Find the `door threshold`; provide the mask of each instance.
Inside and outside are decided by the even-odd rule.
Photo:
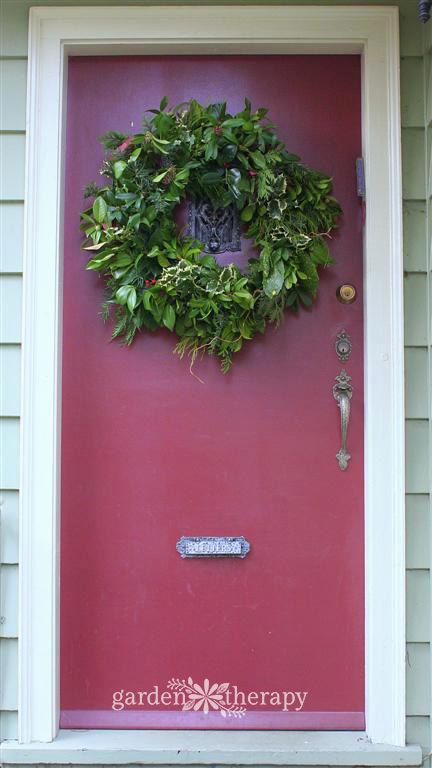
[[[82,765],[100,764],[119,765],[129,764],[156,765],[250,765],[367,766],[416,766],[422,763],[422,752],[419,746],[413,745],[402,747],[380,744],[372,744],[365,733],[360,731],[341,732],[337,731],[274,731],[183,731],[79,730],[60,730],[55,740],[49,743],[35,742],[28,744],[19,744],[14,741],[4,741],[1,750],[2,764],[63,764],[70,763]]]

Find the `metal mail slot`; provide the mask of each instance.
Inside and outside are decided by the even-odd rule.
[[[242,536],[198,536],[194,537],[190,536],[182,536],[176,544],[176,548],[182,558],[195,557],[235,557],[244,558],[250,550],[250,543]]]

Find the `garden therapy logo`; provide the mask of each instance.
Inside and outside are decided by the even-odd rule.
[[[276,707],[285,712],[297,712],[302,711],[308,692],[289,691],[277,692],[263,691],[259,692],[253,691],[247,693],[240,691],[235,684],[231,689],[229,683],[216,683],[210,684],[209,679],[205,679],[203,685],[193,682],[192,677],[187,679],[171,678],[167,684],[167,690],[161,692],[157,684],[151,691],[141,691],[133,692],[122,689],[113,693],[112,709],[116,711],[122,710],[126,707],[181,706],[182,711],[201,711],[206,715],[218,711],[224,718],[228,717],[241,718],[246,714],[248,706]]]

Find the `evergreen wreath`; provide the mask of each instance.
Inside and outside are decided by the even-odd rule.
[[[142,132],[129,136],[111,130],[99,139],[108,151],[100,173],[109,179],[107,186],[87,185],[83,195],[96,198],[80,217],[86,239],[83,247],[92,253],[86,269],[101,272],[107,289],[102,314],[106,320],[114,307],[115,324],[112,336],[130,344],[138,330],[166,327],[180,338],[174,349],[181,357],[188,350],[194,360],[200,351],[220,357],[223,373],[229,370],[234,353],[270,323],[279,324],[287,307],[296,310],[302,305],[310,306],[318,290],[318,266],[333,263],[326,241],[342,210],[332,195],[332,180],[323,173],[305,167],[297,156],[289,153],[266,117],[267,109],[253,111],[247,98],[244,109],[233,116],[227,113],[226,102],[204,106],[193,100],[168,110],[165,97],[157,110],[149,110],[153,117],[144,119]],[[205,246],[178,230],[172,212],[185,199],[209,201],[216,210],[235,203],[243,226],[243,236],[254,240],[260,256],[249,260],[247,274],[234,264],[220,266],[212,255],[203,252]]]

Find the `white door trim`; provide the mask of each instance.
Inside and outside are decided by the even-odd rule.
[[[405,630],[403,322],[398,10],[392,7],[295,6],[221,6],[118,7],[39,7],[30,10],[23,334],[23,378],[21,452],[20,561],[19,730],[21,744],[54,741],[58,732],[59,698],[59,527],[61,368],[63,159],[67,54],[182,52],[362,53],[363,143],[367,191],[365,237],[365,330],[366,702],[366,733],[371,742],[402,747],[405,743]]]

